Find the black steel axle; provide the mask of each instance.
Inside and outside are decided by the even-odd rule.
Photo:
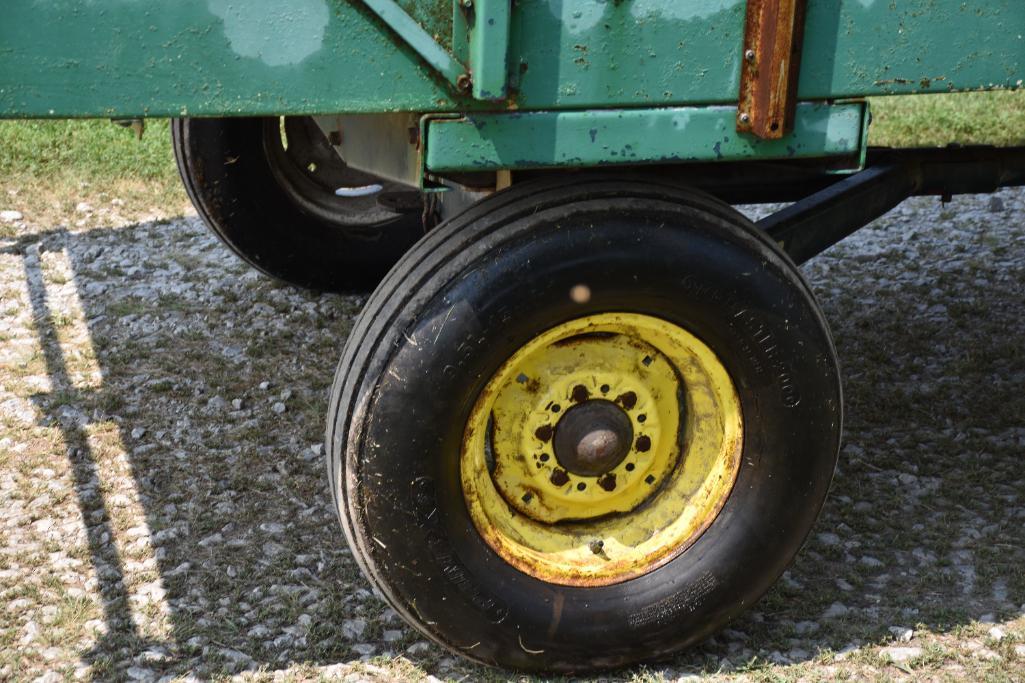
[[[955,194],[988,193],[1003,187],[1025,185],[1025,147],[1002,148],[988,147],[950,147],[937,149],[871,149],[865,169],[819,190],[761,221],[757,224],[779,242],[797,264],[803,263],[889,211],[911,196],[936,195],[948,198]]]

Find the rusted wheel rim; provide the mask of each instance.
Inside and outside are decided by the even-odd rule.
[[[572,320],[536,336],[505,362],[478,397],[465,430],[461,460],[462,488],[474,525],[492,549],[513,566],[542,580],[565,585],[609,585],[647,573],[685,550],[717,516],[734,485],[742,447],[742,420],[739,399],[728,373],[712,350],[681,327],[650,316],[626,313],[605,313]]]

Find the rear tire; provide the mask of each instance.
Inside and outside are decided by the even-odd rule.
[[[408,213],[396,213],[381,206],[375,196],[340,198],[333,192],[337,187],[382,185],[381,193],[398,189],[369,175],[347,168],[308,117],[281,118],[179,119],[172,121],[172,140],[179,171],[190,199],[207,226],[245,262],[272,278],[297,286],[331,292],[366,291],[373,288],[396,261],[424,232],[420,208],[414,205]]]
[[[567,184],[527,183],[491,197],[435,230],[409,252],[372,296],[347,341],[332,390],[327,432],[329,481],[346,538],[369,579],[406,620],[437,643],[478,662],[527,671],[582,672],[662,658],[703,639],[759,599],[791,562],[809,532],[827,493],[837,458],[841,423],[841,395],[835,351],[822,315],[793,263],[742,215],[707,195],[653,181],[582,178]],[[658,521],[646,513],[664,503],[687,469],[705,424],[714,434],[731,414],[709,412],[691,398],[690,366],[679,364],[681,393],[650,393],[651,406],[682,401],[679,413],[697,416],[664,441],[679,457],[664,485],[637,507],[596,518],[567,502],[573,522],[528,523],[553,534],[579,533],[581,547],[568,550],[587,571],[564,567],[546,541],[499,530],[504,521],[524,514],[516,497],[497,498],[493,529],[469,480],[498,483],[517,459],[547,473],[555,461],[528,450],[503,454],[498,436],[508,423],[496,406],[495,378],[514,377],[507,386],[556,383],[579,371],[582,381],[606,369],[589,367],[607,342],[643,350],[644,363],[624,370],[624,381],[644,382],[652,356],[669,352],[659,337],[637,339],[608,321],[610,315],[692,335],[694,347],[710,348],[732,385],[742,416],[742,444],[728,482],[712,486],[722,500],[702,513],[708,518],[658,555],[630,554],[630,540],[607,534],[619,520]],[[603,495],[599,478],[562,472],[553,491],[537,490],[523,502],[537,505],[540,496]],[[533,377],[510,366],[527,347],[558,354],[553,371]],[[539,344],[546,334],[592,319],[595,331]],[[585,344],[595,349],[561,365],[567,344]],[[545,436],[524,430],[524,449],[546,450]],[[625,467],[654,446],[649,442],[607,467]],[[479,468],[466,467],[478,441],[486,443]],[[607,569],[620,555],[636,560],[623,571]],[[629,411],[636,429],[651,424]],[[580,398],[566,394],[564,408]]]

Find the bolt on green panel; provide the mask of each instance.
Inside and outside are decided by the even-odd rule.
[[[837,105],[799,104],[793,133],[780,140],[767,141],[735,132],[736,107],[675,108],[522,113],[518,114],[475,114],[457,119],[439,119],[428,122],[425,164],[428,171],[444,172],[486,171],[551,167],[756,159],[787,159],[838,156],[858,157],[865,143],[863,132],[867,106],[863,102]]]

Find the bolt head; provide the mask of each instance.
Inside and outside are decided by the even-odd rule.
[[[745,112],[742,112],[739,116],[739,120],[743,123],[749,123],[751,119],[749,114]]]
[[[753,62],[755,60],[756,54],[753,49],[747,49],[744,54],[744,58],[749,62]]]

